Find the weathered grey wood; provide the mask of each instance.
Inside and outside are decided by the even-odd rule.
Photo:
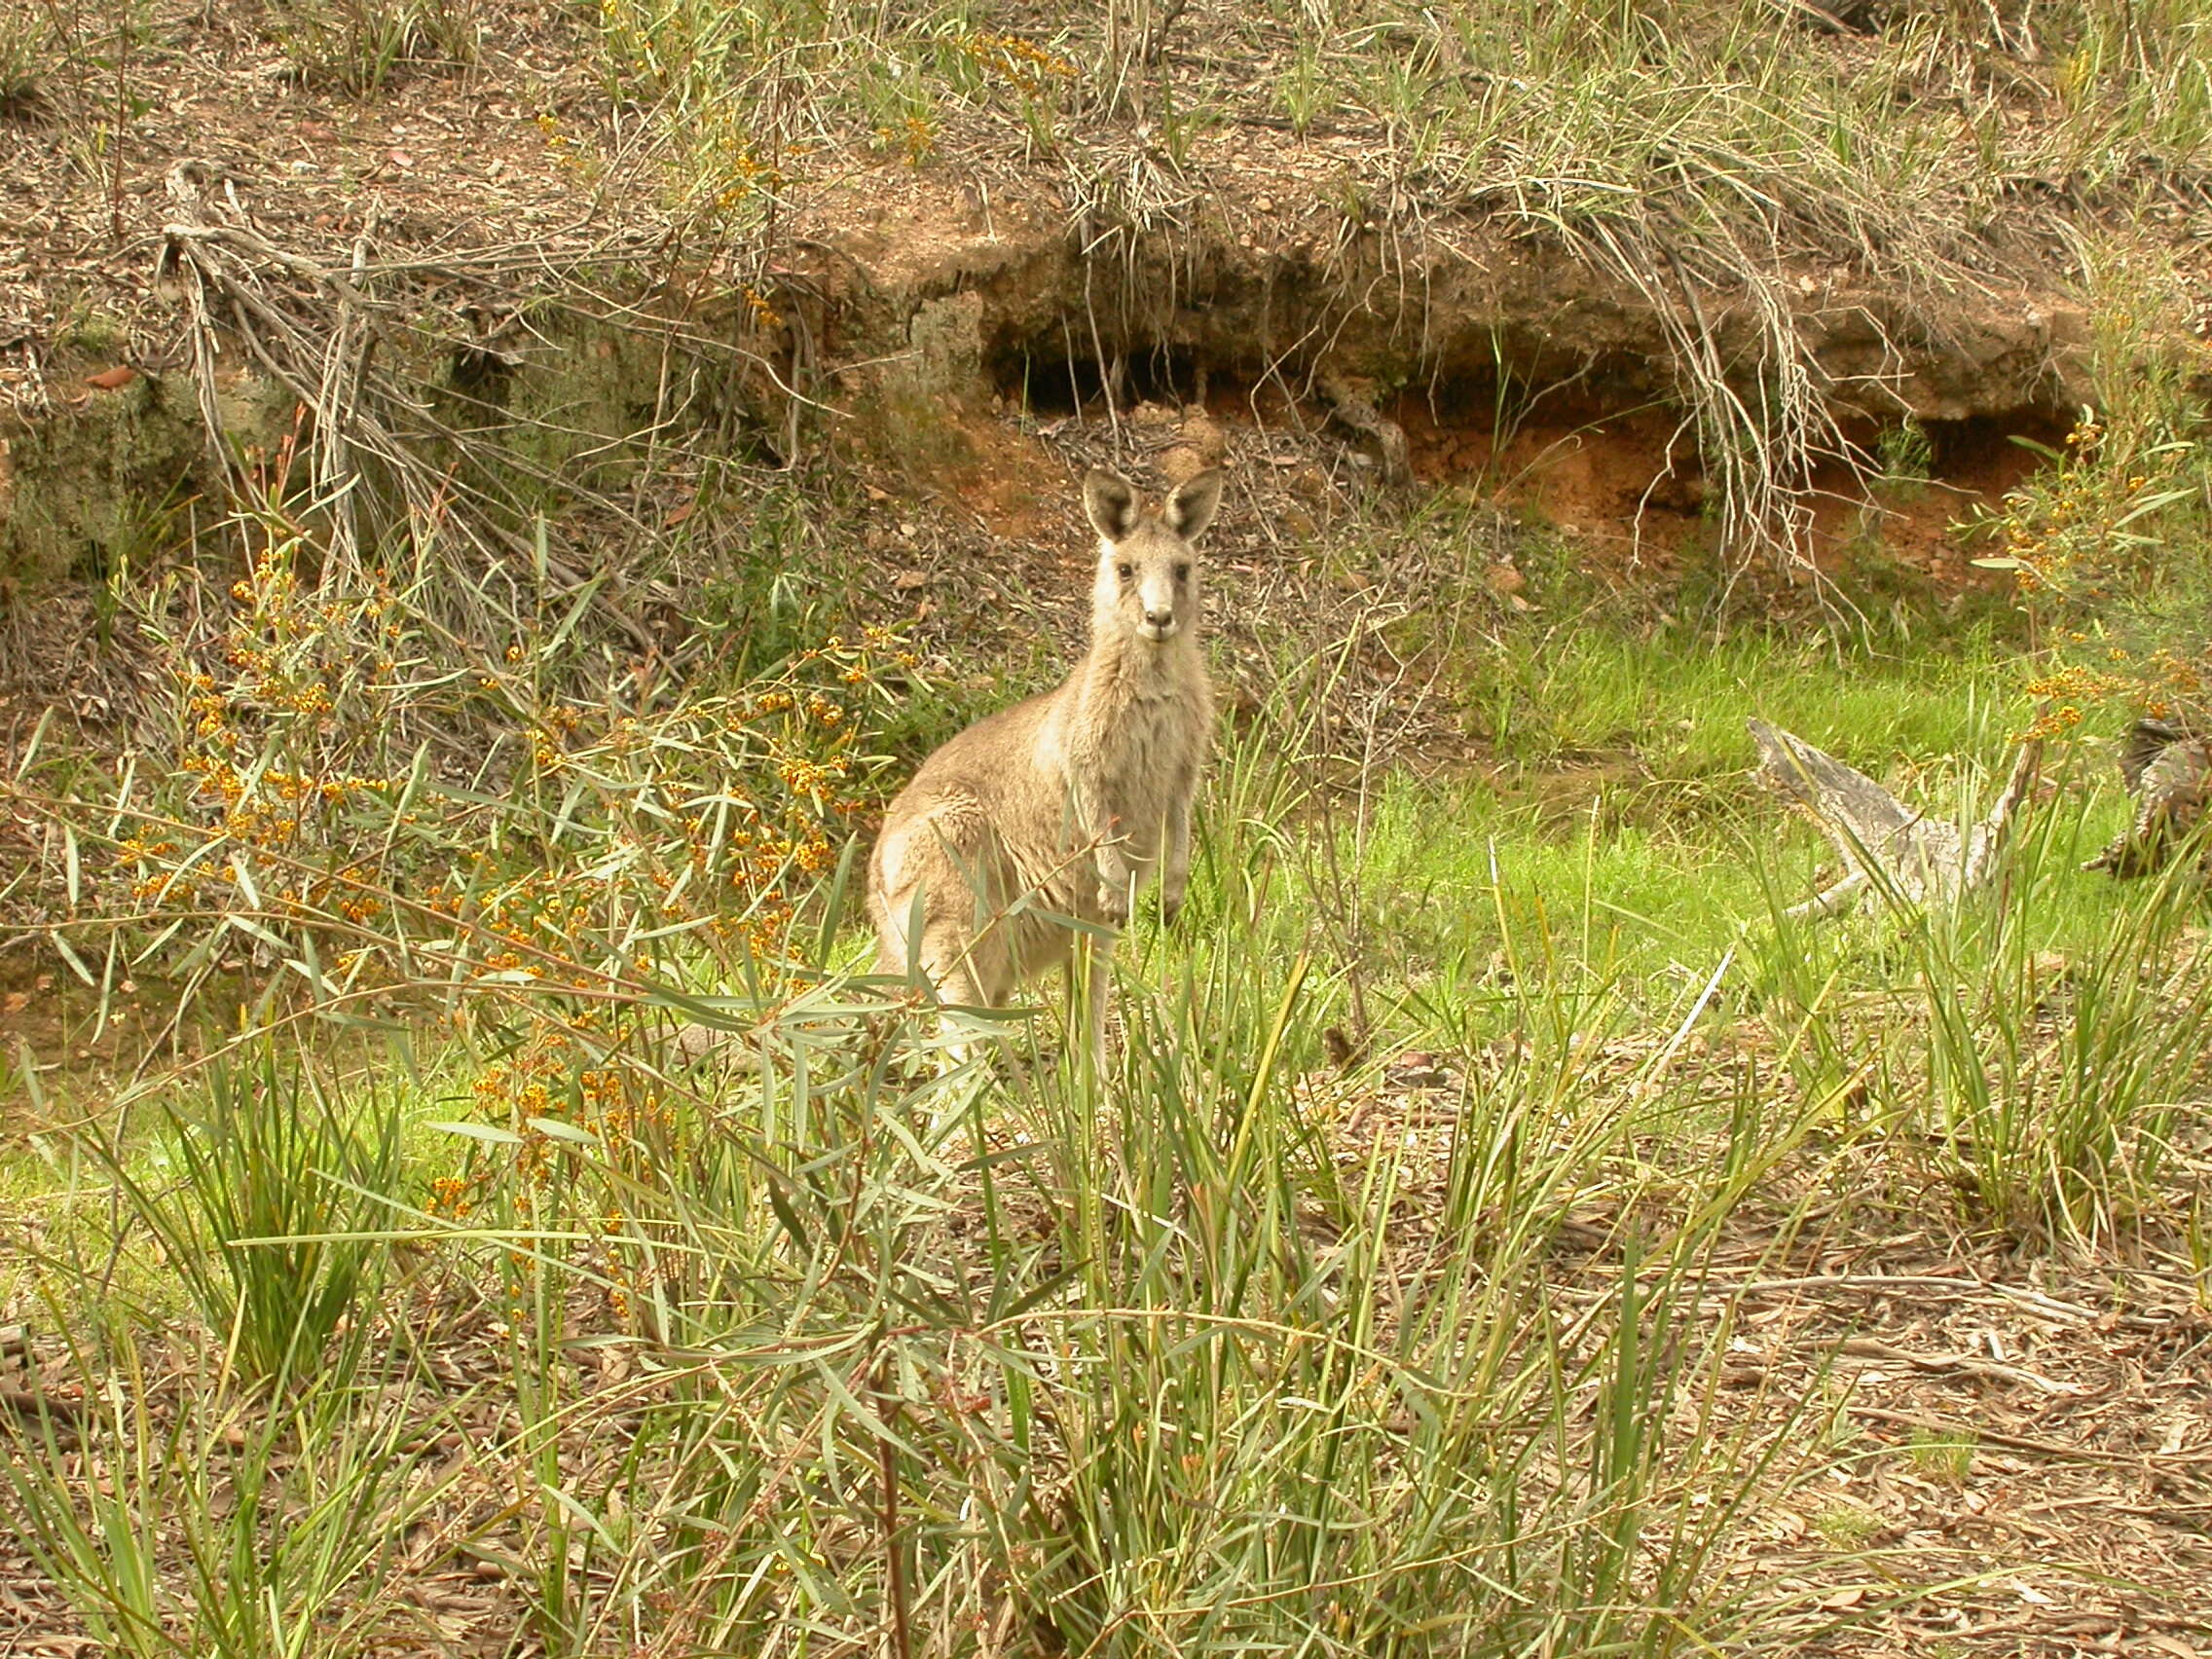
[[[1820,825],[1845,865],[1845,876],[1786,913],[1795,920],[1840,913],[1871,887],[1895,904],[1913,905],[1946,902],[1981,883],[2041,764],[2041,742],[2024,743],[2007,785],[1982,820],[1968,826],[1924,815],[1862,773],[1789,733],[1753,718],[1748,726],[1761,756],[1764,778]]]

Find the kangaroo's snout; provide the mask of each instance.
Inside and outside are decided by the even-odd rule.
[[[1158,609],[1146,608],[1143,618],[1143,632],[1148,639],[1163,640],[1172,636],[1176,627],[1176,618],[1173,609]]]

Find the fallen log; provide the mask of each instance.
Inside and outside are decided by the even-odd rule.
[[[1748,723],[1762,759],[1762,777],[1818,824],[1836,850],[1846,869],[1841,879],[1785,912],[1792,919],[1832,915],[1850,906],[1871,886],[1893,904],[1913,906],[1949,902],[1985,881],[2018,808],[2031,790],[2043,756],[2040,740],[2024,742],[2004,789],[1979,823],[1964,824],[1925,816],[1860,772],[1786,731],[1754,719]]]

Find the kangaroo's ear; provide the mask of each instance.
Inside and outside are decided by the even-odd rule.
[[[1214,517],[1222,496],[1225,479],[1221,468],[1210,468],[1195,476],[1176,489],[1167,499],[1163,517],[1167,526],[1187,540],[1196,538],[1203,533]]]
[[[1110,542],[1119,542],[1134,532],[1138,523],[1138,508],[1135,491],[1127,481],[1112,471],[1094,467],[1084,480],[1084,502],[1089,522],[1100,536]]]

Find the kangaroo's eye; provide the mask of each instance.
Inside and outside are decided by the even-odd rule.
[[[1124,562],[1118,566],[1119,576],[1125,581],[1131,579],[1134,574],[1134,568],[1132,564]]]
[[[1173,572],[1178,582],[1187,581],[1191,573],[1192,567],[1187,561],[1176,565]]]

